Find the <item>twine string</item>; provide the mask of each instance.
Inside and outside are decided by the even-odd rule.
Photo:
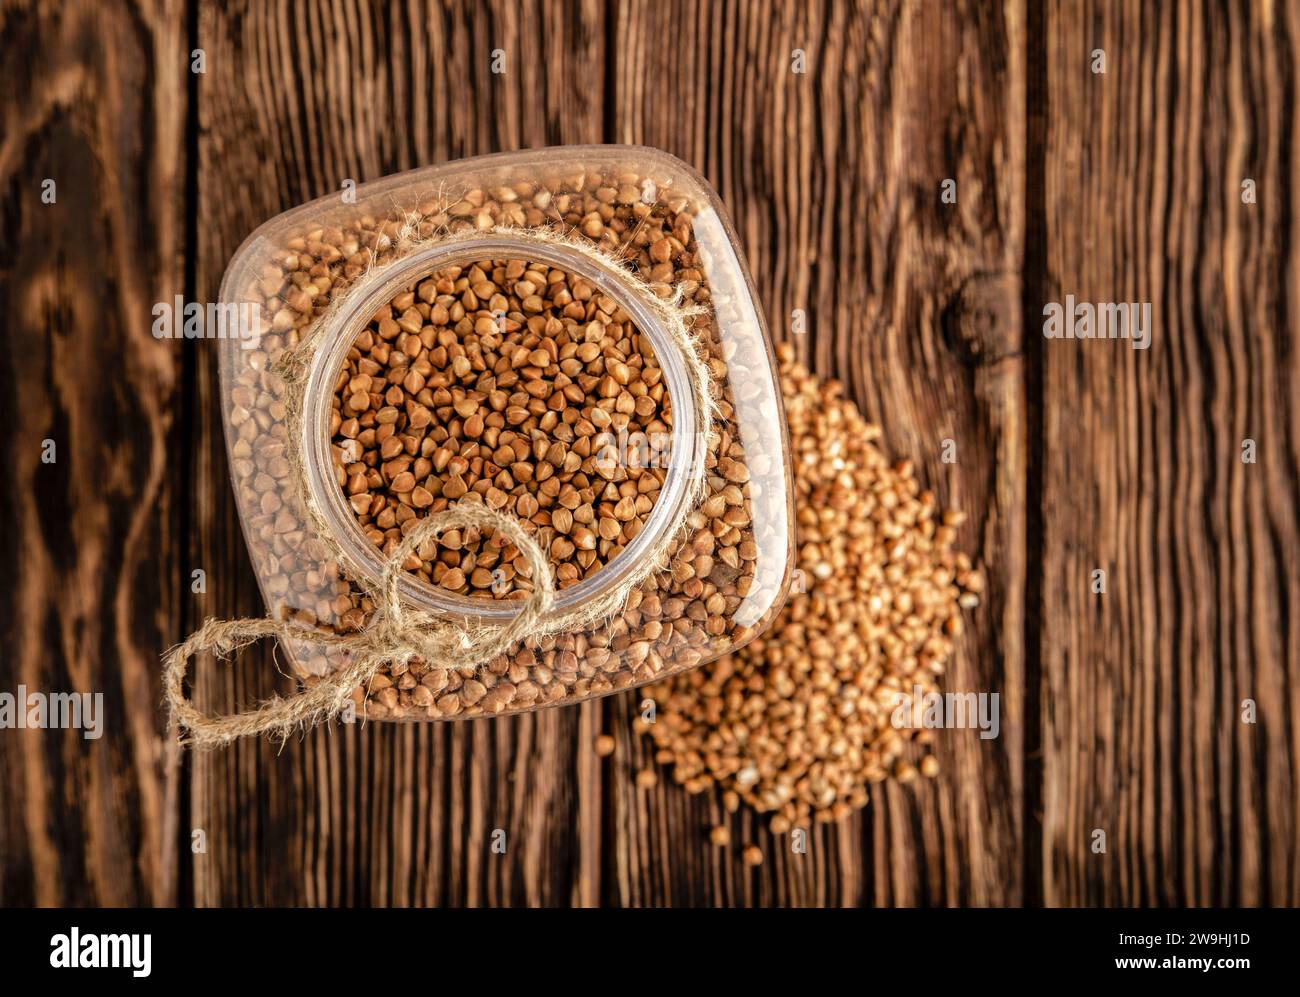
[[[367,685],[384,663],[406,663],[416,657],[435,668],[470,668],[490,661],[533,631],[550,606],[556,590],[549,560],[518,520],[477,503],[464,502],[419,521],[385,562],[380,602],[366,628],[350,634],[324,633],[291,622],[272,619],[207,620],[202,627],[164,657],[164,690],[174,720],[185,733],[185,742],[199,747],[223,745],[244,736],[267,733],[285,736],[300,725],[318,723],[345,710],[355,688]],[[506,626],[484,626],[470,622],[453,623],[427,613],[404,609],[398,592],[405,559],[422,544],[449,528],[491,527],[512,542],[531,569],[535,588]],[[287,642],[304,640],[350,653],[350,662],[293,697],[274,697],[251,710],[219,717],[202,713],[184,693],[184,683],[190,660],[202,651],[227,658],[242,648],[268,636]]]

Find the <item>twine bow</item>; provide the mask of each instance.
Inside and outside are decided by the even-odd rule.
[[[173,719],[186,734],[185,742],[200,747],[224,745],[243,736],[268,733],[284,737],[301,725],[316,723],[344,711],[355,688],[367,685],[384,663],[406,663],[415,656],[434,669],[475,667],[506,651],[535,628],[549,608],[556,590],[549,560],[535,540],[525,532],[518,520],[477,503],[463,502],[420,521],[394,550],[384,567],[379,603],[367,628],[351,634],[334,634],[275,619],[208,620],[184,642],[169,651],[164,660],[164,691]],[[511,621],[503,627],[466,626],[402,607],[398,588],[405,560],[423,543],[449,528],[490,527],[507,537],[531,568],[534,590]],[[225,716],[210,716],[198,710],[183,692],[189,660],[205,650],[224,658],[265,637],[338,648],[351,655],[350,663],[293,697],[274,697],[253,710]]]

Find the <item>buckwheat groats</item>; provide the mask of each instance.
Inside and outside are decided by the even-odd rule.
[[[841,818],[868,803],[869,786],[891,775],[906,782],[918,771],[904,756],[908,740],[928,741],[929,731],[895,727],[890,720],[901,696],[934,692],[963,627],[962,610],[975,607],[984,582],[967,555],[952,549],[962,514],[942,511],[914,476],[911,461],[890,462],[876,445],[880,430],[865,421],[834,380],[820,380],[794,360],[792,350],[782,345],[780,371],[789,423],[796,497],[799,586],[768,632],[742,649],[647,690],[657,703],[656,723],[638,725],[653,738],[659,763],[672,766],[673,779],[692,793],[719,784],[728,810],[743,802],[770,816],[771,831],[780,834],[795,826]],[[919,766],[922,775],[937,775],[938,761],[926,754]]]
[[[263,225],[238,253],[223,282],[222,303],[254,303],[262,312],[259,340],[223,343],[222,374],[232,475],[252,561],[272,613],[305,628],[292,653],[295,670],[309,685],[339,665],[309,635],[361,632],[375,616],[374,589],[385,558],[418,521],[455,503],[478,502],[516,517],[549,557],[555,578],[554,619],[581,624],[538,633],[487,663],[459,669],[425,668],[420,658],[387,667],[353,697],[364,716],[416,720],[506,713],[585,698],[670,675],[742,646],[769,623],[784,599],[793,557],[786,436],[771,348],[728,225],[708,187],[684,165],[651,149],[584,147],[490,157],[405,174],[356,189],[355,203],[323,198]],[[400,594],[413,610],[480,625],[507,622],[534,585],[519,551],[499,537],[466,528],[425,543],[407,560]],[[584,621],[582,611],[613,596],[616,610]],[[689,355],[662,316],[678,316]],[[707,380],[707,407],[691,390]]]
[[[617,321],[618,307],[587,281],[541,262],[500,259],[441,269],[384,305],[356,341],[336,382],[332,428],[337,479],[368,538],[387,555],[401,542],[403,526],[474,492],[491,508],[509,510],[530,526],[554,562],[558,588],[565,589],[594,574],[624,550],[644,527],[666,477],[661,455],[671,438],[671,402],[652,347],[631,322]],[[516,599],[533,589],[523,559],[494,547],[490,535],[452,530],[427,547],[414,570],[448,592],[483,598]],[[626,455],[618,451],[619,438],[638,442]],[[471,329],[473,358],[461,349]],[[486,315],[464,308],[469,295]]]

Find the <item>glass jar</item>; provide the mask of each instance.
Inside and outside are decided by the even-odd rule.
[[[303,205],[263,224],[238,250],[221,284],[221,313],[254,318],[221,343],[221,384],[232,479],[250,556],[271,615],[302,624],[304,637],[289,648],[294,671],[309,686],[340,666],[341,652],[312,642],[312,632],[360,633],[373,623],[380,575],[395,546],[419,520],[459,502],[481,503],[517,518],[550,558],[557,590],[536,631],[490,660],[450,669],[426,667],[419,657],[385,666],[353,701],[371,719],[431,719],[508,713],[585,699],[659,679],[736,649],[764,629],[784,602],[793,564],[790,457],[771,343],[731,226],[708,182],[672,156],[638,146],[552,148],[484,157],[403,173]],[[534,588],[519,550],[488,530],[447,531],[408,556],[399,588],[402,603],[436,618],[480,627],[507,624]]]

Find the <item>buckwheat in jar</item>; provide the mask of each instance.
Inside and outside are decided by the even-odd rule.
[[[261,226],[238,251],[222,283],[222,305],[254,306],[261,316],[257,336],[222,341],[221,376],[231,473],[250,555],[272,618],[289,625],[292,666],[308,690],[360,675],[347,696],[358,714],[381,719],[428,720],[506,713],[577,701],[665,677],[735,649],[763,630],[785,600],[793,553],[786,431],[771,344],[730,224],[709,185],[685,164],[656,150],[623,146],[554,148],[479,158],[393,176],[292,210]]]

